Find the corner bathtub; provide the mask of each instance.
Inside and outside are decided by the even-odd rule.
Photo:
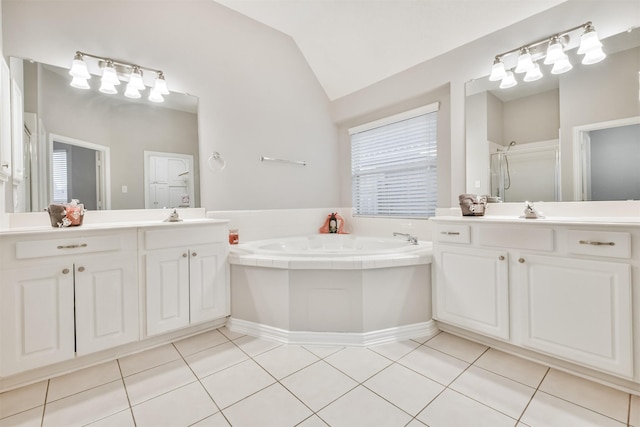
[[[254,241],[231,247],[229,258],[231,269],[231,316],[228,326],[234,331],[287,343],[312,344],[368,345],[433,335],[438,331],[431,317],[431,242],[421,242],[415,246],[400,238],[382,238],[347,235],[315,235]]]

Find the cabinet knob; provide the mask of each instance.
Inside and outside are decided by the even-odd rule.
[[[197,256],[197,252],[192,252],[192,256],[195,257]]]
[[[187,253],[183,253],[182,256],[184,258],[188,257],[188,254]]]
[[[86,269],[82,266],[80,266],[79,268],[78,266],[78,271],[80,272],[84,272],[85,270]]]
[[[501,261],[502,261],[506,258],[505,257],[501,255],[498,259]]]
[[[525,261],[525,259],[523,258],[519,258],[518,261],[520,263],[524,263]]]
[[[64,268],[62,271],[63,274],[67,274],[71,271],[67,268]]]

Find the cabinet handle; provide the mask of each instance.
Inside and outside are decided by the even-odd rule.
[[[519,258],[518,261],[520,263],[524,263],[525,261],[525,259],[523,258]]]
[[[580,239],[579,244],[584,245],[607,246],[615,246],[615,242],[605,242],[593,241],[585,240],[581,240]]]
[[[64,268],[62,271],[63,274],[67,274],[71,271],[67,268]]]
[[[442,231],[444,232],[441,232],[442,235],[460,235],[460,232]]]
[[[62,245],[57,246],[57,249],[68,249],[79,248],[83,248],[89,246],[85,243],[83,243],[81,244]]]
[[[505,257],[501,255],[498,259],[501,261],[502,261],[506,258]]]
[[[197,256],[197,252],[192,252],[192,256],[195,257]]]
[[[78,271],[80,272],[84,272],[85,270],[86,269],[82,266],[80,266],[79,268],[78,266]]]
[[[183,253],[182,256],[184,258],[188,257],[188,254],[187,253]]]

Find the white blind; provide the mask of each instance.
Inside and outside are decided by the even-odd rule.
[[[53,202],[59,204],[68,203],[68,188],[67,184],[68,180],[67,175],[67,150],[53,150],[52,158],[53,168]]]
[[[378,216],[412,218],[423,218],[434,216],[437,202],[437,110],[433,112],[433,106],[429,106],[426,114],[424,108],[400,115],[396,121],[386,119],[373,123],[381,125],[374,127],[364,125],[350,130],[351,134],[352,170],[352,190],[354,214],[364,216]]]

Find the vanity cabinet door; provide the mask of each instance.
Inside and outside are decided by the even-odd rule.
[[[226,244],[218,243],[217,244],[203,245],[195,247],[190,250],[190,324],[221,318],[228,314],[227,304],[226,265]]]
[[[516,258],[518,286],[522,286],[521,306],[523,345],[548,354],[623,377],[633,377],[631,287],[631,269],[629,264],[622,263],[521,254]]]
[[[434,248],[435,300],[435,318],[440,321],[454,325],[489,336],[509,340],[508,255],[506,251],[472,248],[437,244]]]
[[[0,325],[0,346],[1,350],[0,377],[74,358],[74,295],[73,264],[57,261],[20,269],[2,271],[2,281],[0,285],[0,306],[2,314]]]
[[[139,337],[138,314],[137,253],[133,252],[115,255],[96,257],[92,256],[76,261],[75,266],[76,324],[77,355],[82,355],[136,341]]]
[[[146,254],[146,331],[149,336],[189,326],[189,250],[185,248],[179,249],[166,249],[150,251]]]

